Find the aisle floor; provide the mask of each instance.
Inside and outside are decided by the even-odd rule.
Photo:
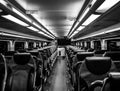
[[[60,56],[57,61],[58,61],[54,69],[54,73],[53,73],[52,77],[49,78],[50,82],[50,86],[48,87],[47,88],[45,91],[71,91],[67,89],[71,89],[67,87],[69,87],[68,84],[68,80],[67,67],[65,59],[62,59]]]

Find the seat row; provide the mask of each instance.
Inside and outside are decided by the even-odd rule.
[[[104,51],[96,52],[97,55],[97,53],[100,54],[104,54],[101,56],[95,55],[95,52],[87,52],[82,50],[81,52],[79,51],[77,52],[69,48],[67,48],[66,52],[67,52],[70,63],[69,61],[69,67],[72,72],[70,72],[72,79],[73,84],[72,84],[75,90],[76,91],[82,91],[82,90],[84,91],[89,88],[92,88],[97,86],[96,83],[92,87],[92,83],[97,80],[101,80],[103,82],[102,85],[100,83],[100,86],[103,86],[103,83],[105,83],[107,82],[103,80],[105,79],[111,77],[115,78],[114,77],[114,74],[110,72],[113,72],[117,74],[119,79],[119,72],[118,74],[120,67],[119,69],[120,61],[119,63],[120,59],[120,52],[114,52],[116,51],[112,52],[108,51],[109,52]],[[103,91],[109,91],[107,90],[101,90]],[[96,90],[99,91],[100,91],[100,90]],[[99,83],[98,81],[97,83]],[[107,76],[108,74],[108,77]]]
[[[42,90],[43,85],[46,81],[51,72],[50,72],[52,69],[51,63],[52,65],[52,60],[50,60],[50,57],[52,53],[47,49],[43,49],[45,50],[31,51],[28,52],[24,51],[17,52],[11,51],[7,52],[3,54],[0,54],[0,91],[38,91]]]

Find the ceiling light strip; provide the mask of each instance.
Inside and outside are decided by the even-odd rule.
[[[83,29],[85,28],[85,26],[81,26],[69,37],[71,38],[72,37]]]
[[[40,27],[40,31],[44,32],[45,33],[49,36],[51,36],[55,37],[52,33],[39,22],[37,21],[39,20],[35,19],[32,15],[27,15],[30,19],[31,17],[33,24],[35,22],[37,24],[35,24],[39,29]],[[26,11],[23,7],[22,8],[20,4],[17,4],[19,3],[14,0],[5,0],[14,7],[17,8],[18,7],[24,11],[20,11],[25,14],[25,10]],[[41,27],[45,30],[46,31],[41,30]],[[13,5],[14,2],[15,5]]]
[[[87,39],[86,38],[94,37],[100,35],[109,33],[117,31],[120,31],[120,23],[115,25],[114,25],[110,27],[100,30],[97,32],[96,32],[89,34],[75,40]]]
[[[37,40],[41,40],[41,39],[29,37],[24,36],[20,35],[13,34],[5,33],[0,33],[0,35],[4,36],[8,36],[15,37],[28,39]]]
[[[35,17],[32,15],[31,15],[37,22],[42,28],[43,29],[48,33],[51,34],[55,39],[56,36],[52,33],[45,27],[35,18],[37,17]]]
[[[116,4],[119,2],[120,2],[120,0],[105,0],[105,1],[96,11],[104,13],[105,12],[111,8]]]
[[[73,32],[74,33],[79,27],[80,26],[84,23],[87,18],[88,20],[88,18],[92,13],[96,11],[96,9],[106,0],[97,0],[97,2],[95,2],[95,3],[90,9],[84,17],[73,31],[72,33],[71,31],[71,34],[68,36],[70,37]]]
[[[77,17],[70,30],[68,34],[67,33],[67,37],[72,31],[78,21],[86,9],[87,6],[88,8],[88,4],[92,1],[90,0],[85,0],[84,4],[83,4],[82,8],[79,13]]]
[[[23,15],[22,14],[23,12],[20,12],[20,10],[19,9],[15,9],[16,7],[12,3],[7,0],[8,3],[11,4],[14,7],[14,11],[13,10],[9,12],[11,14],[14,16],[14,15],[17,14],[17,17],[15,16],[17,18],[29,24],[30,25],[36,28],[44,33],[46,33],[48,36],[54,37],[54,36],[52,36],[51,34],[49,34],[44,31],[38,28],[38,27],[32,24],[31,20],[27,21],[29,18],[27,18],[27,20],[25,18],[22,17]],[[6,8],[9,10],[8,7],[4,6]],[[16,14],[13,14],[13,12]],[[19,15],[22,15],[22,16]],[[19,11],[18,11],[19,10]],[[15,11],[15,12],[14,11]],[[19,16],[19,17],[18,16]],[[30,21],[30,22],[29,22]]]
[[[6,16],[2,16],[2,17],[7,19],[20,25],[25,26],[30,26],[28,24],[22,21],[11,15],[4,15]]]

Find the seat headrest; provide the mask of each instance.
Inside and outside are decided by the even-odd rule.
[[[20,53],[24,53],[27,52],[25,49],[21,49],[17,51]]]
[[[120,72],[110,72],[108,75],[109,78],[115,80],[119,80],[120,82]]]
[[[103,54],[108,50],[97,50],[93,53],[98,54]]]
[[[106,91],[108,91],[110,89],[110,91],[120,91],[120,73],[117,72],[117,73],[114,72],[114,73],[110,73],[107,81],[107,83],[109,83],[110,85],[109,85],[110,87],[109,88],[107,87],[107,88],[105,88],[106,89]],[[105,85],[104,87],[106,87]],[[108,89],[107,89],[108,88]]]
[[[120,60],[120,52],[118,51],[107,51],[109,52],[105,52],[104,56],[107,57],[112,57],[110,58],[114,61],[115,60]]]
[[[85,50],[78,49],[78,50],[75,51],[77,52],[85,52]]]
[[[29,63],[29,62],[31,58],[31,57],[30,53],[15,53],[13,59],[14,57],[14,62],[19,65],[24,65],[28,63]]]
[[[95,50],[91,48],[87,50],[89,51],[87,52],[93,52]]]
[[[30,52],[28,52],[32,55],[38,57],[39,53],[40,52],[34,51]]]
[[[77,56],[77,60],[79,61],[83,61],[86,57],[90,57],[95,55],[94,54],[93,52],[78,52],[76,56]]]
[[[17,52],[15,51],[8,51],[3,54],[6,56],[12,56]]]
[[[102,75],[106,73],[110,70],[112,62],[110,58],[111,57],[88,57],[85,59],[85,63],[87,68],[92,74],[97,75]]]

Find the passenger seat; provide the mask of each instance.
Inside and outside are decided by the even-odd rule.
[[[0,55],[0,91],[4,91],[5,87],[5,84],[4,84],[6,81],[7,74],[7,70],[6,61],[3,55],[1,53]]]
[[[106,74],[110,72],[114,72],[117,71],[117,70],[111,60],[110,57],[87,57],[80,67],[79,71],[79,75],[86,80],[89,85],[92,84],[90,83],[96,80],[103,80],[106,76]]]
[[[108,57],[112,57],[111,58],[119,72],[120,72],[120,51],[107,51],[109,52],[104,52],[106,53],[102,56]]]
[[[13,57],[15,65],[13,67],[12,65],[11,72],[12,70],[11,75],[10,73],[8,79],[7,77],[6,87],[5,91],[33,91],[35,86],[35,78],[36,80],[35,75],[35,68],[36,70],[34,62],[30,54],[28,53],[18,53],[14,54],[14,57]]]
[[[120,91],[120,73],[110,73],[108,77],[104,80],[102,90],[100,91]]]

